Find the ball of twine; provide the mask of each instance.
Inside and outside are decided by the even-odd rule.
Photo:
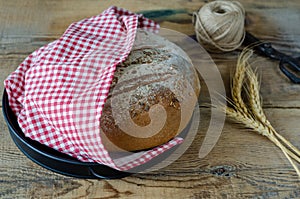
[[[193,12],[193,22],[195,29],[195,31],[198,42],[202,44],[205,49],[211,52],[227,52],[232,51],[238,48],[242,43],[244,39],[245,35],[244,20],[245,22],[245,11],[243,7],[239,2],[235,1],[215,1],[208,3],[201,7],[198,12]]]

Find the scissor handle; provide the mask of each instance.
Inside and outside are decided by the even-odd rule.
[[[300,83],[300,69],[299,65],[297,61],[298,60],[291,57],[289,57],[285,58],[285,57],[281,59],[279,65],[281,71],[294,83],[298,84]],[[299,75],[297,75],[298,73]],[[299,61],[299,58],[298,59]]]
[[[279,51],[272,47],[272,44],[268,42],[263,42],[261,41],[250,33],[246,32],[244,43],[245,45],[252,46],[255,51],[260,54],[270,58],[273,59],[278,60],[280,61],[279,66],[281,71],[294,83],[300,83],[300,75],[298,75],[300,72],[300,59],[298,62],[298,60]]]

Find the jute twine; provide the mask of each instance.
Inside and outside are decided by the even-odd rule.
[[[245,35],[244,20],[245,22],[245,11],[243,7],[239,2],[235,1],[215,1],[208,3],[201,7],[198,12],[193,12],[193,22],[195,29],[196,36],[199,43],[202,44],[205,49],[211,52],[227,52],[232,51],[238,48],[242,43],[244,39]]]

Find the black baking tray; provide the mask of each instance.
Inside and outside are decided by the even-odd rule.
[[[130,171],[130,170],[126,172],[113,169],[113,168],[98,163],[94,163],[82,162],[68,155],[64,154],[38,142],[29,138],[25,136],[18,124],[17,119],[9,105],[8,96],[6,90],[4,90],[2,101],[2,108],[3,114],[9,130],[11,136],[13,140],[19,149],[30,159],[34,162],[43,167],[54,172],[64,175],[78,178],[93,179],[117,179],[121,178],[126,177],[135,173],[139,173],[153,166],[162,161],[171,155],[180,146],[178,145],[175,146],[163,153],[157,156],[147,163],[140,166],[134,168],[134,172]],[[185,138],[190,128],[190,123],[183,132],[180,133],[180,137]]]
[[[98,179],[111,179],[122,178],[133,174],[129,172],[124,172],[116,170],[107,166],[96,163],[92,163],[82,162],[72,157],[55,150],[29,138],[26,137],[19,126],[18,122],[16,117],[9,106],[8,97],[6,90],[4,90],[2,102],[2,108],[3,114],[9,130],[11,136],[13,140],[19,149],[30,159],[34,162],[43,167],[50,170],[63,175],[75,177],[79,178]]]

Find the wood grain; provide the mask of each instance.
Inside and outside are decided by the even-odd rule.
[[[181,158],[164,169],[146,174],[138,174],[118,180],[84,180],[62,176],[49,171],[37,165],[24,156],[14,144],[11,139],[1,115],[0,122],[2,139],[0,149],[0,173],[1,179],[0,198],[112,198],[116,197],[125,198],[169,198],[173,197],[178,198],[251,198],[255,197],[272,198],[276,197],[283,198],[300,197],[299,180],[280,150],[265,138],[241,128],[237,125],[227,122],[224,128],[223,133],[218,143],[211,153],[203,159],[198,159],[198,151],[203,139],[206,127],[209,122],[209,111],[205,108],[201,110],[203,116],[200,129],[192,145]],[[300,147],[300,138],[292,132],[299,132],[299,126],[296,118],[300,118],[300,110],[267,109],[267,115],[271,118],[271,122],[276,121],[275,127],[298,147]],[[280,116],[290,114],[296,119],[287,121]]]
[[[178,160],[167,167],[151,173],[143,174],[137,174],[118,180],[86,180],[73,178],[60,175],[47,170],[37,165],[24,156],[14,144],[10,136],[2,114],[0,118],[0,198],[300,198],[300,182],[292,168],[280,150],[273,145],[270,141],[227,120],[222,134],[217,144],[211,153],[203,159],[198,159],[198,151],[203,141],[210,118],[209,109],[203,105],[209,101],[208,92],[202,79],[203,90],[200,97],[201,113],[201,125],[191,146]],[[105,9],[112,5],[126,8],[134,12],[160,10],[164,11],[169,10],[173,11],[173,15],[163,14],[153,17],[162,27],[169,28],[190,35],[194,34],[193,27],[190,20],[192,12],[196,10],[207,1],[203,0],[175,0],[171,1],[143,0],[82,1],[78,0],[68,1],[48,1],[30,0],[18,1],[14,0],[8,1],[0,0],[0,92],[3,92],[3,81],[32,52],[42,46],[58,38],[72,22],[101,13]],[[298,0],[281,1],[277,0],[264,1],[252,0],[240,0],[247,11],[246,29],[261,39],[271,41],[277,49],[294,56],[300,56],[300,4]],[[264,106],[267,116],[276,129],[296,146],[300,149],[300,127],[299,123],[300,113],[300,86],[291,84],[281,73],[278,68],[278,62],[255,56],[253,66],[257,68],[261,78],[261,94],[264,100]],[[239,51],[222,54],[210,54],[221,72],[227,91],[230,87],[230,75],[235,65]]]
[[[159,22],[161,27],[168,28],[190,35],[195,34],[191,22],[191,16],[187,14],[197,10],[195,6],[199,7],[204,4],[201,1],[183,2],[184,7],[178,5],[180,1],[176,1],[171,5],[158,4],[148,2],[149,6],[143,6],[138,3],[136,5],[129,0],[126,6],[118,1],[113,1],[110,3],[101,3],[95,4],[91,2],[86,3],[83,10],[79,7],[83,5],[78,1],[74,1],[74,7],[70,7],[66,2],[54,1],[42,5],[34,1],[27,2],[23,0],[19,5],[19,12],[15,12],[14,3],[2,2],[7,8],[0,20],[2,27],[0,55],[1,79],[6,78],[17,66],[27,56],[32,52],[42,46],[60,37],[69,24],[73,22],[99,13],[111,5],[119,5],[134,11],[156,10],[167,9],[171,8],[176,11],[180,11],[185,10],[185,13],[174,14],[169,16],[157,17],[153,18]],[[272,42],[277,49],[295,56],[300,53],[300,35],[299,4],[293,1],[279,3],[271,2],[268,8],[269,3],[259,3],[255,1],[241,1],[247,11],[247,30],[261,39]],[[262,77],[262,94],[264,98],[264,105],[276,107],[295,107],[299,106],[298,100],[300,93],[300,88],[296,85],[291,85],[288,79],[280,72],[277,61],[272,61],[259,56],[253,67],[257,67]],[[229,81],[231,69],[235,66],[238,53],[232,52],[224,55],[210,54],[217,64],[224,80],[226,88],[229,88]],[[1,82],[0,90],[4,90]],[[36,12],[30,12],[30,10],[39,10]],[[290,92],[284,92],[287,88]],[[207,103],[208,99],[203,98]]]

